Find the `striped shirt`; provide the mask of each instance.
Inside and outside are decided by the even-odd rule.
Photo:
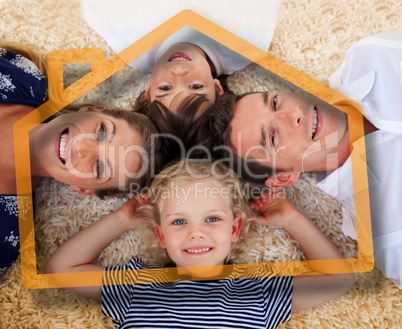
[[[111,317],[116,327],[123,328],[223,328],[274,328],[290,319],[293,284],[293,277],[273,277],[229,278],[234,273],[227,275],[228,279],[200,281],[177,280],[169,283],[165,274],[156,272],[148,273],[147,271],[117,272],[112,270],[126,270],[147,269],[140,259],[133,258],[127,266],[108,267],[104,274],[104,284],[102,288],[102,312],[107,316]],[[144,282],[140,276],[147,276],[148,283],[136,284],[132,282]],[[113,284],[113,282],[131,282],[128,284]],[[149,282],[152,275],[154,282]]]

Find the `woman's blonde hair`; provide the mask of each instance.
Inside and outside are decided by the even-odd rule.
[[[243,181],[238,176],[235,172],[227,167],[219,161],[211,162],[207,162],[198,160],[182,160],[169,165],[158,174],[154,179],[147,193],[148,197],[151,201],[153,205],[139,208],[139,216],[146,218],[150,227],[155,224],[160,225],[160,207],[166,193],[175,186],[193,182],[202,182],[209,181],[220,185],[225,191],[225,196],[228,195],[231,209],[234,217],[239,216],[243,219],[243,226],[240,232],[239,240],[236,244],[232,244],[232,246],[226,261],[228,261],[234,250],[236,245],[240,244],[249,229],[250,219],[252,216],[252,212],[249,206],[248,200]]]

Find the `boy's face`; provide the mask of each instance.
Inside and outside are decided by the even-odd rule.
[[[246,95],[236,103],[234,117],[232,123],[232,131],[230,139],[231,145],[235,153],[243,158],[256,159],[260,164],[290,172],[299,172],[335,169],[338,165],[337,161],[330,154],[345,151],[349,142],[347,130],[347,115],[341,111],[319,99],[312,96],[304,96],[292,93],[285,93],[277,94],[266,92]]]
[[[230,250],[232,243],[238,241],[239,235],[243,222],[240,217],[234,217],[230,206],[228,192],[220,185],[207,180],[200,180],[182,185],[177,185],[169,191],[169,198],[165,198],[161,203],[160,210],[161,226],[154,226],[162,248],[166,248],[170,257],[177,267],[217,265],[222,265]]]
[[[215,102],[216,94],[217,90],[219,94],[223,93],[219,80],[213,79],[210,67],[205,54],[202,49],[194,45],[186,43],[177,43],[170,47],[168,51],[158,60],[153,70],[152,79],[147,88],[147,93],[152,101],[157,100],[161,102],[169,109],[174,112],[176,108],[175,104],[180,104],[181,100],[191,95],[201,94],[206,96],[208,100],[203,104],[197,114],[197,117],[208,108],[208,107]]]
[[[35,143],[31,143],[32,155],[40,165],[42,177],[52,177],[61,182],[75,186],[87,191],[87,194],[96,189],[122,187],[126,186],[130,175],[136,174],[141,166],[142,138],[137,131],[124,120],[110,116],[93,107],[84,107],[77,113],[63,114],[45,124],[40,125],[33,133]]]

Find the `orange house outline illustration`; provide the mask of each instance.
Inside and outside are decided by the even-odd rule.
[[[337,107],[346,97],[264,51],[189,10],[184,10],[173,17],[107,61],[103,48],[60,50],[52,51],[48,56],[49,100],[16,123],[14,127],[14,146],[18,196],[28,196],[32,207],[24,207],[23,203],[18,200],[19,214],[22,278],[24,286],[31,289],[83,286],[102,286],[102,272],[91,272],[44,274],[37,274],[32,198],[32,188],[30,180],[31,175],[30,166],[28,133],[31,129],[75,100],[152,48],[182,28],[187,25],[197,30],[297,86],[331,104]],[[371,225],[366,163],[362,161],[354,161],[352,156],[353,183],[355,194],[356,221],[358,238],[358,258],[306,261],[278,262],[273,263],[226,265],[246,269],[238,272],[247,276],[248,268],[258,266],[266,270],[266,276],[276,275],[305,275],[298,270],[311,263],[319,262],[327,273],[364,272],[369,271],[374,267],[373,246],[371,236]],[[91,62],[91,72],[65,89],[63,85],[63,64]],[[354,129],[350,131],[351,141],[364,136],[363,119],[360,105],[348,99],[349,104],[353,104],[356,109],[342,110],[347,113],[349,122],[353,122]],[[128,284],[131,276],[121,272],[119,281],[112,284]],[[170,277],[175,277],[175,269],[164,269]],[[362,148],[360,152],[364,152],[364,142],[353,146]],[[214,270],[212,266],[198,269],[202,270]],[[309,275],[320,274],[308,272]]]

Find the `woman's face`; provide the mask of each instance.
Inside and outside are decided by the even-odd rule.
[[[31,160],[32,170],[42,177],[52,177],[61,182],[85,189],[92,190],[102,188],[125,188],[129,179],[141,171],[142,138],[137,131],[124,120],[113,117],[91,107],[86,107],[75,113],[62,115],[45,124],[40,125],[31,132],[30,138]]]
[[[168,51],[159,59],[155,65],[152,76],[152,80],[148,86],[147,91],[151,101],[157,100],[161,102],[169,109],[174,112],[178,106],[174,104],[180,104],[182,100],[191,95],[205,95],[207,100],[197,114],[199,115],[215,102],[216,94],[216,90],[221,95],[223,92],[220,82],[212,77],[211,69],[204,52],[202,49],[194,45],[186,43],[177,43],[170,47]]]

